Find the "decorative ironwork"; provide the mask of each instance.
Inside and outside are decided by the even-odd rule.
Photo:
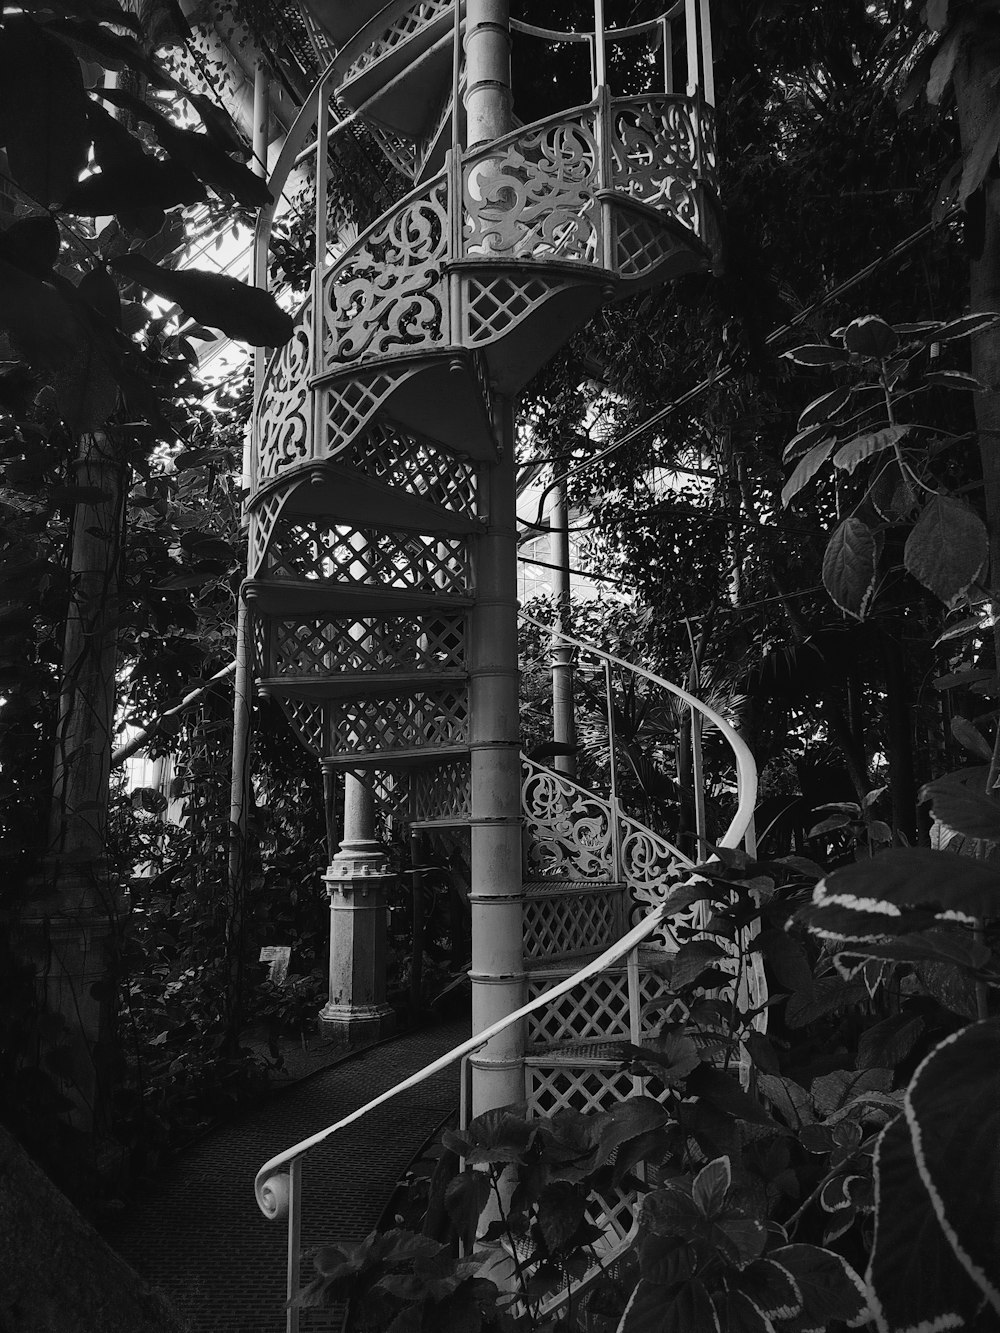
[[[467,160],[464,165],[464,252],[466,256],[501,256],[520,259],[557,259],[599,263],[599,211],[595,195],[599,182],[595,108],[586,108],[572,119],[561,118],[544,121]]]
[[[667,228],[638,211],[623,207],[616,210],[615,227],[615,266],[622,279],[636,279],[644,276],[655,270],[658,266],[675,255],[678,249],[678,240]]]
[[[372,67],[420,31],[447,15],[451,14],[453,0],[418,0],[402,13],[375,39],[371,42],[351,65],[344,78],[344,84],[348,85],[367,69]]]
[[[609,803],[581,788],[564,776],[524,760],[525,775],[522,785],[522,805],[529,833],[527,858],[531,874],[611,879],[613,871],[612,815]]]
[[[632,198],[665,211],[697,233],[699,226],[696,170],[697,156],[697,134],[693,104],[686,98],[649,97],[615,100],[611,106],[612,187]]]
[[[478,473],[475,465],[442,452],[440,447],[406,432],[397,426],[379,423],[355,437],[338,458],[343,465],[386,486],[404,490],[454,513],[474,519],[478,509]]]
[[[336,672],[381,673],[393,670],[438,670],[460,668],[464,665],[465,646],[464,619],[456,614],[431,617],[412,618],[370,616],[353,619],[303,618],[276,621],[273,626],[274,660],[267,667],[266,674],[318,674],[328,676]]]
[[[492,278],[471,278],[468,283],[468,293],[466,301],[466,342],[471,345],[484,344],[494,341],[508,333],[554,294],[571,286],[570,281],[560,281],[549,276],[542,277],[519,274],[515,277],[500,274]]]
[[[312,373],[312,334],[311,301],[307,299],[300,310],[292,337],[278,352],[268,367],[258,413],[257,484],[267,480],[310,457],[310,415],[312,397],[308,382]]]
[[[248,578],[254,578],[264,562],[267,548],[277,520],[287,496],[287,491],[280,490],[274,493],[252,511],[249,517],[248,534]]]
[[[630,1038],[629,1002],[627,972],[623,965],[590,979],[557,1000],[548,1008],[538,1010],[528,1018],[527,1035],[528,1048],[599,1039]],[[648,964],[640,968],[639,981],[640,998],[643,1006],[672,993],[666,978]],[[528,976],[528,1000],[544,992],[552,982],[543,973]],[[663,1015],[661,1009],[640,1015],[641,1035],[652,1035]]]
[[[317,758],[323,757],[325,750],[325,718],[323,705],[308,701],[296,700],[282,700],[282,707],[289,719],[300,742]]]
[[[404,373],[381,370],[367,379],[355,378],[326,388],[324,415],[325,432],[318,451],[318,457],[334,459],[371,420],[398,386],[408,376]]]
[[[457,536],[390,532],[331,524],[321,518],[308,521],[302,518],[277,524],[268,551],[268,573],[298,580],[318,580],[347,582],[351,584],[464,595],[470,591],[472,576],[467,540]]]
[[[661,836],[642,824],[622,816],[621,856],[623,873],[629,886],[633,903],[631,916],[633,925],[652,908],[660,905],[688,874],[692,861]],[[679,926],[698,927],[703,919],[703,907],[696,904],[677,914],[653,939],[673,950],[679,945],[674,929]]]
[[[522,908],[523,953],[526,959],[559,959],[591,950],[609,947],[621,934],[622,915],[619,906],[622,889],[618,886],[595,888],[571,881],[559,882],[550,881],[535,886],[524,896]]]
[[[417,194],[411,194],[360,237],[324,279],[324,351],[327,362],[344,364],[398,351],[438,345],[448,340],[446,283],[442,281],[441,266],[448,252],[448,176],[443,174]]]
[[[542,1065],[529,1060],[526,1066],[526,1096],[530,1115],[550,1116],[561,1110],[569,1109],[584,1113],[604,1111],[610,1105],[630,1097],[634,1091],[633,1077],[610,1060],[607,1067],[565,1064]],[[581,1050],[577,1058],[586,1059],[588,1054]],[[564,1050],[564,1058],[569,1055],[569,1050]]]
[[[468,732],[468,703],[466,690],[454,688],[414,692],[402,697],[357,700],[329,705],[331,753],[383,753],[398,749],[429,748],[467,743]]]
[[[440,821],[447,820],[457,822],[469,819],[471,815],[470,771],[468,763],[453,760],[414,771],[411,780],[411,797],[410,818],[414,821]]]

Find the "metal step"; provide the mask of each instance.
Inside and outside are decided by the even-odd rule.
[[[435,686],[447,686],[468,684],[468,673],[461,671],[432,672],[428,671],[403,671],[382,673],[368,672],[343,672],[335,670],[328,674],[293,675],[289,674],[259,679],[257,683],[261,695],[281,698],[319,700],[367,697],[384,698],[409,694],[414,689],[422,690]]]
[[[483,526],[478,519],[452,511],[397,487],[385,486],[354,471],[328,463],[313,468],[308,482],[298,485],[290,494],[282,509],[282,517],[321,515],[334,521],[342,519],[354,526],[383,528],[428,533],[467,534],[480,531]]]
[[[247,580],[243,586],[243,595],[253,606],[255,613],[285,618],[295,614],[309,615],[343,613],[362,614],[367,611],[393,613],[446,611],[467,609],[475,605],[472,595],[456,595],[432,589],[397,588],[374,584],[351,584],[326,580],[297,580],[276,578]]]

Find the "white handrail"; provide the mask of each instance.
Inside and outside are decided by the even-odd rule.
[[[720,732],[734,753],[737,775],[738,802],[736,811],[726,831],[718,841],[718,845],[725,848],[737,848],[752,822],[758,787],[756,764],[749,748],[730,723],[709,706],[680,687],[653,672],[534,619],[521,611],[519,616],[524,622],[577,648],[645,678],[676,696],[707,718]]]
[[[265,1216],[272,1220],[282,1217],[287,1210],[287,1184],[284,1179],[273,1180],[274,1174],[338,1132],[359,1120],[372,1111],[478,1050],[484,1044],[508,1027],[558,998],[579,984],[614,964],[654,933],[672,912],[669,898],[613,945],[578,971],[450,1051],[419,1071],[331,1125],[272,1158],[262,1166],[255,1177],[254,1188],[258,1205]]]

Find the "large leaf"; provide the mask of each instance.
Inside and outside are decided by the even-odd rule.
[[[935,816],[952,829],[967,836],[1000,843],[1000,803],[956,780],[944,778],[928,783],[920,790],[920,801],[931,801]],[[988,750],[984,757],[990,757]]]
[[[587,1193],[581,1186],[565,1181],[557,1180],[546,1185],[540,1193],[537,1208],[538,1224],[547,1247],[551,1253],[562,1249],[571,1241],[584,1221],[587,1202]]]
[[[947,495],[935,494],[929,498],[904,546],[904,564],[908,571],[947,605],[953,605],[964,595],[983,567],[988,551],[988,538],[985,526],[979,517],[968,505]]]
[[[271,195],[263,179],[229,157],[212,135],[179,128],[154,108],[124,89],[103,89],[100,94],[104,99],[124,108],[153,128],[160,144],[173,160],[188,168],[194,175],[222,193],[230,194],[246,207],[259,207],[271,202]]]
[[[797,493],[807,484],[823,465],[835,448],[837,443],[835,436],[828,436],[815,445],[801,458],[781,492],[781,504],[786,507]]]
[[[44,280],[49,277],[58,257],[61,246],[61,237],[57,223],[48,214],[17,219],[0,234],[0,256],[33,276]]]
[[[686,1087],[689,1094],[695,1094],[717,1110],[745,1121],[774,1128],[778,1126],[757,1098],[741,1087],[738,1078],[724,1071],[703,1064],[689,1076]]]
[[[1000,106],[997,106],[983,125],[976,140],[964,155],[963,168],[958,193],[958,205],[963,206],[970,195],[979,188],[991,166],[995,162],[1000,141]]]
[[[922,848],[890,850],[876,857],[834,871],[815,886],[812,907],[821,909],[830,904],[865,913],[875,910],[889,919],[907,909],[923,909],[935,914],[947,913],[949,917],[973,921],[1000,915],[1000,872],[997,867],[981,861]]]
[[[849,358],[843,350],[826,344],[807,344],[788,350],[780,355],[802,366],[842,366],[848,364]]]
[[[998,1018],[972,1024],[939,1044],[918,1068],[906,1093],[905,1108],[916,1165],[940,1227],[956,1258],[996,1311],[1000,1311],[1000,1027]]]
[[[900,1013],[893,1015],[863,1032],[858,1042],[857,1063],[859,1068],[885,1067],[893,1069],[910,1055],[926,1028],[923,1018]]]
[[[832,420],[840,414],[845,406],[851,402],[853,392],[850,387],[841,387],[825,394],[808,405],[801,414],[798,421],[797,429],[801,432],[810,427],[814,427]]]
[[[79,63],[72,51],[27,16],[7,14],[0,30],[0,142],[6,146],[9,173],[32,198],[44,206],[57,204],[66,196],[87,164],[90,136],[87,120],[87,103]]]
[[[844,331],[844,340],[846,348],[852,353],[873,359],[885,359],[891,357],[899,347],[899,337],[894,328],[877,316],[866,315],[853,320]]]
[[[50,368],[65,364],[70,360],[83,340],[83,332],[67,300],[48,283],[43,282],[23,269],[0,258],[0,328],[7,332],[16,346],[32,365]]]
[[[914,1333],[919,1330],[975,1329],[974,1312],[983,1298],[955,1256],[944,1235],[921,1179],[906,1118],[901,1115],[882,1131],[875,1152],[876,1217],[874,1241],[866,1276],[879,1333]]]
[[[168,209],[177,205],[201,202],[207,197],[204,187],[184,166],[172,161],[164,161],[141,154],[129,161],[94,174],[79,183],[68,193],[61,206],[64,211],[87,216],[130,213],[142,208]]]
[[[801,1294],[803,1315],[825,1328],[831,1321],[842,1321],[850,1327],[858,1327],[869,1319],[867,1292],[859,1275],[839,1254],[813,1245],[794,1244],[771,1250],[766,1258],[787,1272]]]
[[[933,333],[927,335],[927,341],[941,343],[980,333],[997,325],[1000,321],[1000,313],[992,312],[980,312],[970,314],[937,327]]]
[[[126,278],[175,303],[198,322],[217,327],[230,337],[257,346],[278,347],[289,341],[295,322],[278,305],[269,293],[246,285],[226,275],[193,269],[177,272],[164,268],[134,252],[112,261],[112,267]]]
[[[822,571],[823,582],[830,596],[837,606],[857,619],[863,619],[874,588],[876,569],[877,548],[874,534],[867,524],[855,516],[850,516],[841,523],[829,541],[824,557]]]
[[[878,431],[858,435],[839,448],[833,458],[834,466],[851,474],[860,462],[878,453],[895,446],[906,434],[909,426],[894,425]]]

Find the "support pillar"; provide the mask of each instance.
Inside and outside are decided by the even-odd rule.
[[[556,628],[565,633],[570,633],[571,585],[569,546],[569,512],[564,478],[560,478],[554,486],[554,503],[550,518],[552,562],[556,569],[554,577]],[[573,688],[573,650],[571,646],[553,635],[551,654],[553,737],[555,743],[569,747],[576,746],[576,733]],[[575,778],[577,769],[575,754],[556,754],[552,767],[571,778]]]
[[[520,1007],[525,999],[522,935],[522,861],[517,630],[515,498],[516,494],[512,402],[500,399],[497,406],[497,432],[501,447],[501,461],[491,470],[489,499],[490,527],[477,543],[477,603],[470,621],[471,795],[472,1020],[475,1034]],[[473,1115],[524,1099],[523,1028],[517,1024],[498,1035],[473,1057]]]
[[[390,1034],[395,1026],[395,1012],[386,1002],[386,891],[396,877],[389,871],[387,859],[375,837],[374,804],[370,791],[354,774],[345,774],[344,838],[324,877],[329,897],[331,917],[328,1002],[319,1013],[320,1034],[345,1045],[366,1043]]]
[[[509,6],[508,0],[467,0],[465,45],[467,85],[464,100],[467,122],[467,148],[498,138],[512,129],[512,101],[511,88]]]
[[[74,481],[93,495],[74,509],[70,563],[71,595],[66,618],[48,844],[43,882],[35,887],[22,920],[26,945],[35,963],[42,1000],[50,1012],[62,1018],[65,1030],[51,1044],[71,1047],[71,1071],[66,1091],[75,1108],[69,1115],[76,1127],[88,1132],[100,1127],[100,1052],[110,1039],[110,999],[106,985],[111,937],[120,903],[109,873],[106,844],[110,770],[113,744],[125,470],[109,438],[101,431],[82,437]]]

